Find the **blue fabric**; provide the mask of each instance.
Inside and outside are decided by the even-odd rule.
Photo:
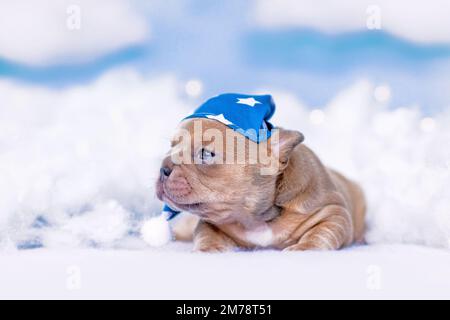
[[[172,209],[166,204],[165,203],[163,210],[161,211],[166,212],[170,213],[169,214],[167,219],[168,221],[172,219],[180,213],[180,211],[177,211]]]
[[[272,126],[268,121],[275,112],[275,105],[271,95],[248,95],[242,94],[229,93],[219,95],[208,100],[195,110],[194,113],[183,119],[200,118],[207,118],[219,121],[226,125],[230,128],[242,134],[251,140],[258,143],[266,140],[270,137]]]

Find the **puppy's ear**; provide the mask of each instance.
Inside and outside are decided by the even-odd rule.
[[[305,140],[303,134],[297,131],[287,130],[279,128],[274,133],[272,137],[272,150],[274,157],[278,158],[282,171],[286,167],[293,149],[299,144]]]

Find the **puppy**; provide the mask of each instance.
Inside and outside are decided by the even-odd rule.
[[[182,121],[172,142],[171,148],[162,163],[160,177],[156,185],[157,197],[168,204],[171,208],[181,211],[188,211],[197,217],[198,223],[190,218],[189,225],[196,225],[193,235],[194,251],[217,252],[240,249],[269,248],[283,250],[334,250],[363,240],[364,228],[365,204],[363,192],[358,185],[337,172],[325,167],[314,153],[301,142],[305,139],[300,132],[281,129],[266,141],[259,143],[244,138],[246,155],[239,162],[227,161],[239,157],[237,148],[226,148],[226,144],[237,137],[228,137],[229,128],[221,122],[208,119],[187,119]],[[266,151],[267,157],[266,161],[253,161],[250,150]],[[189,238],[190,231],[176,225],[177,238],[184,240]],[[212,131],[222,134],[226,139],[218,142],[207,133]],[[174,161],[174,154],[191,161],[182,162]]]

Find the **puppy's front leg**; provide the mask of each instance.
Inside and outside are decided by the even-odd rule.
[[[324,208],[316,214],[325,217],[303,234],[297,243],[285,248],[284,250],[292,251],[299,250],[336,250],[352,242],[353,234],[353,228],[350,215],[346,209],[336,205],[331,205]]]
[[[200,220],[194,233],[194,252],[221,252],[230,251],[238,246],[237,244],[229,237],[214,226],[206,222]]]

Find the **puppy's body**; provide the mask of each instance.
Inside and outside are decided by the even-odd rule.
[[[248,248],[265,247],[293,250],[322,249],[337,249],[356,241],[363,241],[365,204],[363,193],[359,186],[335,171],[325,168],[311,150],[304,145],[298,145],[293,152],[289,164],[284,173],[280,178],[277,188],[281,195],[274,204],[275,210],[279,210],[279,215],[268,221],[254,221],[252,226],[247,227],[239,223],[232,223],[214,226],[201,221],[196,231],[194,239],[196,249],[203,251],[231,249],[236,246]]]
[[[312,151],[301,143],[303,136],[291,131],[282,131],[280,142],[280,168],[276,175],[268,176],[260,176],[254,165],[224,165],[220,168],[197,168],[190,165],[173,166],[172,169],[177,169],[186,195],[180,202],[186,202],[199,219],[194,235],[194,248],[198,251],[225,251],[240,247],[249,249],[261,247],[289,250],[337,249],[363,239],[365,207],[364,196],[359,186],[335,171],[326,168]],[[161,179],[158,185],[158,196],[173,206],[182,209],[186,209],[186,204],[176,203],[176,199],[164,185],[165,181]],[[205,128],[216,128],[226,130],[222,124],[208,120],[201,120]],[[179,226],[175,228],[178,238],[186,239],[189,232]],[[192,124],[189,120],[183,127],[193,130]],[[167,158],[163,165],[171,165]],[[179,185],[173,190],[181,190]],[[194,225],[191,217],[190,226]],[[216,179],[211,179],[214,174]]]

